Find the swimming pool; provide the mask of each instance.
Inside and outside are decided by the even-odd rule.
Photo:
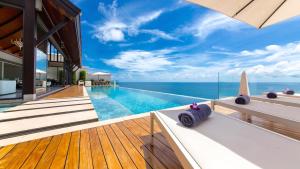
[[[169,108],[179,106],[190,104],[194,102],[201,102],[206,101],[205,99],[193,97],[183,96],[171,94],[149,91],[144,90],[134,89],[119,87],[115,88],[111,87],[87,87],[87,91],[89,95],[97,113],[100,120],[105,120],[137,114],[143,113],[151,111]]]
[[[19,104],[1,104],[0,102],[0,113],[2,113],[7,110],[18,105]]]

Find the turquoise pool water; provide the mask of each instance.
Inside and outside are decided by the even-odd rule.
[[[7,110],[13,107],[17,106],[17,104],[0,104],[0,114],[2,111],[2,113]]]
[[[151,111],[169,108],[179,106],[190,104],[194,102],[200,102],[205,101],[204,99],[192,97],[188,97],[169,94],[142,90],[125,88],[119,87],[115,88],[111,87],[90,87],[86,89],[88,93],[94,106],[100,120],[104,120],[122,117],[130,115],[143,113]]]

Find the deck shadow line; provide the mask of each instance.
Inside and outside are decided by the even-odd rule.
[[[48,126],[35,129],[31,129],[22,131],[14,132],[5,134],[1,134],[0,136],[0,140],[6,139],[14,137],[22,136],[32,134],[48,131],[57,129],[69,127],[74,126],[85,124],[89,123],[98,122],[98,118],[94,118],[92,119],[91,119],[80,121],[68,123],[55,125],[51,126]]]
[[[60,115],[65,114],[78,113],[76,112],[91,111],[95,109],[91,108],[89,109],[84,109],[69,111],[60,112],[56,113],[46,114],[37,115],[27,116],[23,117],[11,118],[0,120],[0,122],[5,122],[19,120],[26,119],[35,118],[49,116]]]
[[[93,105],[90,103],[84,103],[80,104],[75,104],[65,105],[53,106],[47,107],[33,108],[26,109],[12,110],[5,111],[5,113],[15,112],[22,111],[32,110],[45,109],[53,108],[62,107],[74,106],[81,105],[89,105],[87,104]]]

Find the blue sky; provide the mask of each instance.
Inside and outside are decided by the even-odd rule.
[[[242,70],[246,70],[253,81],[299,81],[300,73],[300,21],[299,17],[259,30],[246,24],[199,6],[180,0],[135,0],[72,0],[75,4],[81,8],[82,12],[81,18],[83,65],[90,73],[98,71],[111,72],[114,78],[120,81],[150,81],[187,82],[216,81],[218,71],[222,81],[237,81]]]

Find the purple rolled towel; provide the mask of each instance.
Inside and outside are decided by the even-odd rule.
[[[277,98],[277,94],[274,92],[268,92],[267,94],[267,98],[268,98],[272,99]]]
[[[285,94],[290,95],[294,95],[295,94],[294,90],[288,89],[287,89],[282,92]]]
[[[178,117],[179,121],[186,127],[192,127],[197,125],[201,122],[207,119],[211,113],[211,110],[209,106],[205,104],[201,104],[199,105],[198,106],[199,110],[194,110],[190,109],[179,114]]]
[[[242,95],[238,96],[235,100],[235,103],[238,104],[245,105],[250,103],[250,97],[246,95]]]

